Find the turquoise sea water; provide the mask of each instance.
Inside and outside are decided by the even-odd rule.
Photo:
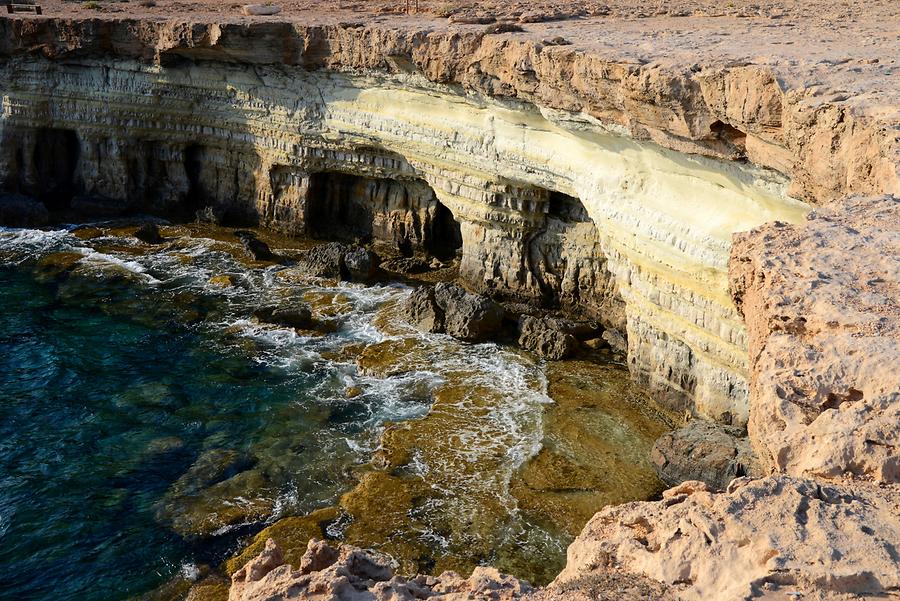
[[[201,564],[215,565],[237,549],[240,537],[260,527],[258,517],[216,530],[215,536],[196,537],[171,529],[171,516],[183,507],[170,493],[209,459],[222,462],[197,485],[210,486],[238,475],[238,495],[210,501],[210,512],[263,499],[265,521],[330,505],[355,482],[352,469],[367,461],[378,444],[381,423],[424,415],[430,405],[429,388],[442,379],[438,369],[368,377],[358,372],[351,356],[342,360],[324,356],[353,344],[369,344],[387,338],[372,324],[379,309],[408,293],[404,287],[297,283],[278,276],[279,266],[249,266],[235,258],[234,249],[201,237],[187,237],[150,250],[128,236],[99,237],[84,243],[67,231],[0,230],[0,565],[16,577],[0,581],[0,598],[122,599],[147,591],[181,573],[189,575]],[[252,309],[275,298],[304,293],[322,295],[336,306],[336,331],[324,336],[307,336],[250,322]],[[516,420],[540,424],[533,411],[544,401],[517,373],[526,368],[484,352],[485,370],[506,370],[514,375],[496,380],[516,402],[497,412],[511,424],[512,447],[533,445],[534,432],[516,431]],[[226,289],[209,283],[211,276],[229,274],[236,285]],[[363,391],[350,399],[344,391],[352,384]],[[477,370],[479,358],[458,359]]]
[[[167,243],[150,247],[109,224],[76,234],[74,227],[43,231],[0,228],[0,564],[7,576],[0,581],[0,599],[119,600],[141,595],[181,576],[189,580],[239,551],[253,533],[282,517],[335,507],[324,534],[363,545],[384,545],[410,572],[488,564],[522,577],[549,580],[562,565],[573,528],[571,513],[587,517],[603,505],[654,494],[658,483],[645,457],[662,427],[654,413],[643,413],[643,395],[629,382],[624,367],[575,362],[555,385],[540,362],[516,349],[491,344],[469,345],[441,335],[421,334],[397,318],[394,308],[410,291],[399,283],[368,286],[312,279],[291,265],[292,247],[274,249],[288,259],[279,264],[248,263],[232,233],[193,227],[166,228]],[[259,306],[294,299],[306,301],[329,327],[308,333],[256,323],[250,316]],[[595,490],[566,479],[588,471]],[[385,453],[400,462],[388,469],[378,463]],[[554,384],[560,392],[555,406],[548,394]]]

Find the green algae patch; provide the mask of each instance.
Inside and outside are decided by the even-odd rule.
[[[84,257],[84,255],[76,252],[57,252],[46,255],[39,260],[35,266],[34,271],[35,278],[39,281],[49,281],[60,278],[70,273]]]
[[[544,434],[541,451],[523,465],[512,480],[510,488],[524,514],[537,523],[548,524],[572,537],[578,534],[590,517],[606,505],[653,497],[665,488],[650,464],[649,454],[656,439],[671,427],[674,416],[658,408],[630,379],[624,367],[582,360],[548,363],[548,393],[555,403],[544,408]]]
[[[262,551],[267,540],[271,538],[278,544],[284,554],[285,561],[296,568],[300,563],[300,559],[306,550],[308,541],[312,538],[327,539],[326,527],[339,517],[340,511],[337,507],[330,507],[315,511],[306,516],[282,518],[256,535],[253,539],[240,553],[229,559],[223,565],[223,570],[229,577]]]

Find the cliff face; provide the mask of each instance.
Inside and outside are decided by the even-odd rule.
[[[497,36],[420,33],[347,26],[177,24],[152,21],[4,21],[0,54],[8,57],[0,75],[5,90],[1,138],[8,151],[0,163],[2,187],[61,201],[72,192],[116,199],[143,210],[199,209],[207,207],[289,231],[317,233],[314,187],[336,173],[428,189],[459,225],[462,241],[461,275],[471,287],[513,300],[534,300],[587,313],[627,334],[632,372],[676,406],[742,426],[748,418],[746,334],[726,289],[730,235],[770,220],[799,221],[808,208],[787,195],[788,179],[773,171],[677,152],[684,149],[719,158],[749,157],[764,165],[789,152],[780,134],[781,151],[761,157],[757,150],[785,113],[779,89],[758,70],[675,75],[607,64],[563,48],[508,42]],[[881,186],[882,170],[877,137],[868,137],[868,154],[876,153],[865,178],[847,175],[837,188]],[[416,223],[435,216],[411,204],[393,218],[392,234],[416,237]],[[814,189],[794,186],[811,197]]]
[[[695,483],[669,492],[662,501],[609,508],[596,516],[569,551],[569,566],[542,598],[574,598],[567,587],[617,573],[662,581],[686,598],[741,598],[786,589],[826,598],[896,592],[897,502],[897,352],[897,203],[892,197],[839,201],[804,221],[810,208],[854,194],[900,193],[897,119],[862,110],[865,100],[784,84],[786,71],[734,60],[708,65],[611,60],[570,47],[466,29],[280,23],[178,22],[147,19],[4,19],[0,21],[2,116],[1,186],[64,205],[76,193],[112,198],[145,210],[212,210],[297,233],[317,233],[354,211],[342,189],[372,199],[371,234],[425,246],[446,238],[461,243],[461,275],[471,287],[505,298],[536,301],[587,313],[626,333],[632,372],[679,407],[749,428],[754,447],[768,470],[788,473],[751,482],[741,479],[717,495]],[[845,474],[882,481],[882,487],[857,482],[821,483]]]

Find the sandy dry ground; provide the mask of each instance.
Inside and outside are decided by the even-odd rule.
[[[702,0],[643,2],[636,0],[546,0],[535,2],[424,0],[409,0],[409,14],[406,0],[377,0],[334,2],[311,0],[273,0],[283,11],[274,17],[242,17],[239,2],[163,0],[85,1],[44,0],[41,4],[47,17],[127,18],[131,17],[228,22],[259,20],[293,21],[305,24],[359,23],[370,26],[424,30],[487,30],[492,20],[514,21],[524,30],[499,35],[540,40],[562,37],[576,49],[592,52],[608,60],[672,66],[726,64],[771,64],[786,89],[802,89],[812,102],[851,102],[855,110],[900,125],[900,3],[895,0],[763,0],[758,2]]]

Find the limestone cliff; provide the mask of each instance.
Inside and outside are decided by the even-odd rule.
[[[782,134],[769,135],[789,112],[774,81],[758,69],[676,74],[606,63],[589,55],[481,34],[448,34],[371,27],[62,19],[0,21],[3,95],[0,136],[8,151],[0,161],[2,187],[60,203],[77,194],[119,199],[135,209],[157,211],[194,210],[210,206],[237,219],[257,221],[284,230],[315,234],[324,228],[316,188],[334,186],[342,173],[376,182],[400,182],[380,214],[389,234],[426,244],[436,214],[446,208],[461,232],[461,277],[472,287],[507,299],[536,301],[587,313],[627,334],[631,371],[676,406],[741,426],[748,420],[746,332],[727,291],[727,266],[732,234],[771,220],[800,221],[808,208],[787,193],[791,180],[795,195],[814,199],[850,189],[893,185],[878,135],[865,136],[866,176],[849,174],[828,192],[803,184],[803,142],[794,150]],[[723,160],[745,157],[783,172]]]

